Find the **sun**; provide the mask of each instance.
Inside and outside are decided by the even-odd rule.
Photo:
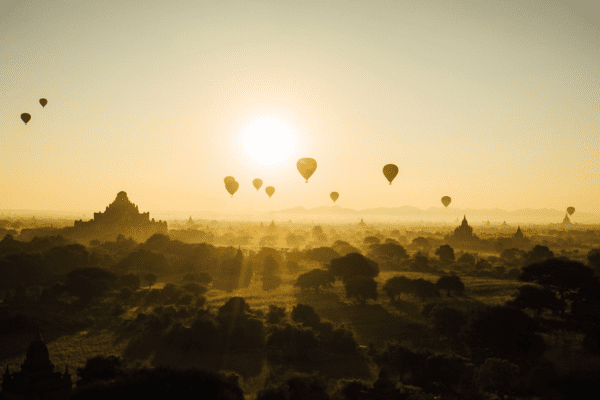
[[[272,165],[284,160],[291,154],[295,147],[296,138],[293,130],[290,124],[277,116],[269,115],[255,118],[248,123],[242,130],[242,143],[244,151],[254,160],[259,163],[266,165]]]

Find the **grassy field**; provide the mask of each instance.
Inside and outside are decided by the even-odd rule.
[[[268,292],[262,290],[260,280],[255,277],[249,288],[242,288],[230,293],[210,289],[206,295],[208,306],[215,310],[233,296],[243,296],[253,310],[260,310],[266,314],[269,304],[284,306],[289,314],[295,304],[300,303],[311,305],[321,317],[352,330],[358,343],[365,346],[370,343],[379,344],[392,340],[443,349],[444,344],[434,337],[427,321],[420,313],[423,302],[411,296],[402,295],[398,303],[390,304],[388,297],[381,291],[381,287],[391,276],[404,275],[412,279],[421,278],[435,282],[439,277],[429,274],[410,272],[382,272],[377,279],[380,288],[378,301],[360,305],[345,298],[345,291],[340,281],[332,289],[320,294],[300,292],[292,286],[298,275],[282,274],[283,283],[278,289]],[[83,367],[87,359],[96,355],[116,355],[127,359],[131,339],[116,334],[117,328],[123,320],[136,318],[138,312],[148,312],[151,308],[140,307],[130,309],[119,317],[105,316],[95,318],[95,323],[88,328],[76,331],[48,326],[42,326],[42,334],[48,346],[51,360],[61,373],[68,364],[74,382],[76,367]],[[447,303],[465,311],[485,305],[501,305],[513,297],[521,283],[515,281],[462,277],[466,287],[465,295],[458,297],[449,297],[444,294],[434,301],[440,303]],[[251,356],[230,354],[217,360],[203,360],[205,365],[219,365],[227,369],[252,369],[252,372],[243,377],[242,386],[247,393],[254,393],[263,386],[265,382],[282,371],[275,371],[265,360],[264,353]],[[3,371],[8,364],[12,371],[19,369],[35,331],[31,329],[2,337],[0,367]],[[129,358],[139,365],[153,366],[158,363],[185,366],[199,366],[196,360],[161,355],[160,361],[154,360],[155,354],[148,353]],[[321,367],[320,372],[340,376],[374,373],[373,365],[368,366],[368,371],[351,371],[352,363],[340,359]],[[153,286],[158,289],[168,282],[177,282],[180,277],[172,277]],[[559,360],[568,354],[553,350],[549,355]],[[577,354],[570,354],[570,360],[576,362]],[[596,362],[588,359],[584,360],[587,364]]]

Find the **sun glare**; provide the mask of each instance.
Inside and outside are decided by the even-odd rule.
[[[248,123],[243,130],[243,147],[246,153],[254,160],[265,165],[272,165],[284,160],[290,155],[294,148],[295,144],[295,135],[288,123],[274,116],[264,116],[255,119]]]

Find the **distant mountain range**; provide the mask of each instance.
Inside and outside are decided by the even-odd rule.
[[[567,213],[563,211],[548,209],[523,209],[512,211],[508,211],[500,209],[472,209],[446,208],[432,207],[424,210],[411,206],[406,206],[390,208],[373,208],[360,210],[356,210],[334,206],[325,206],[309,209],[300,206],[298,207],[276,211],[271,211],[270,214],[322,215],[338,216],[351,215],[361,216],[374,215],[401,217],[423,217],[427,218],[436,217],[446,219],[450,217],[455,218],[466,215],[468,220],[473,219],[477,220],[486,219],[495,220],[504,219],[527,218],[527,219],[550,218],[560,223]],[[600,222],[600,214],[594,213],[576,213],[569,217],[572,221],[579,220],[595,220]]]

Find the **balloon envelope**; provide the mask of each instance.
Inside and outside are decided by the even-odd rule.
[[[315,171],[317,167],[317,161],[311,158],[303,158],[298,160],[297,164],[297,168],[301,175],[306,179],[307,184],[308,180],[312,175]]]
[[[235,181],[228,181],[225,185],[228,192],[233,196],[233,194],[237,191],[239,187],[239,183]]]
[[[47,105],[47,100],[44,98],[40,99],[39,101],[43,108],[44,106],[45,108],[46,103]]]
[[[227,182],[231,181],[235,181],[235,178],[231,176],[228,176],[224,178],[225,185],[226,183],[227,185]]]
[[[271,197],[274,193],[275,192],[275,188],[273,186],[267,186],[265,190],[266,192],[269,196],[270,199]]]
[[[24,114],[21,114],[21,118],[24,122],[26,125],[27,123],[31,118],[30,114],[26,113],[22,113]]]
[[[253,179],[253,184],[257,191],[259,190],[263,183],[264,182],[260,179],[255,179],[254,181]]]
[[[331,199],[335,202],[338,198],[339,197],[339,193],[335,192],[332,192],[330,195]]]
[[[448,196],[443,196],[441,200],[442,204],[446,207],[451,203],[451,198]]]
[[[568,206],[567,211],[569,214],[570,215],[571,215],[575,212],[575,208],[573,207],[569,207]]]
[[[393,180],[397,175],[399,170],[397,166],[393,164],[388,164],[383,167],[383,173],[386,178],[390,183],[390,186]]]

